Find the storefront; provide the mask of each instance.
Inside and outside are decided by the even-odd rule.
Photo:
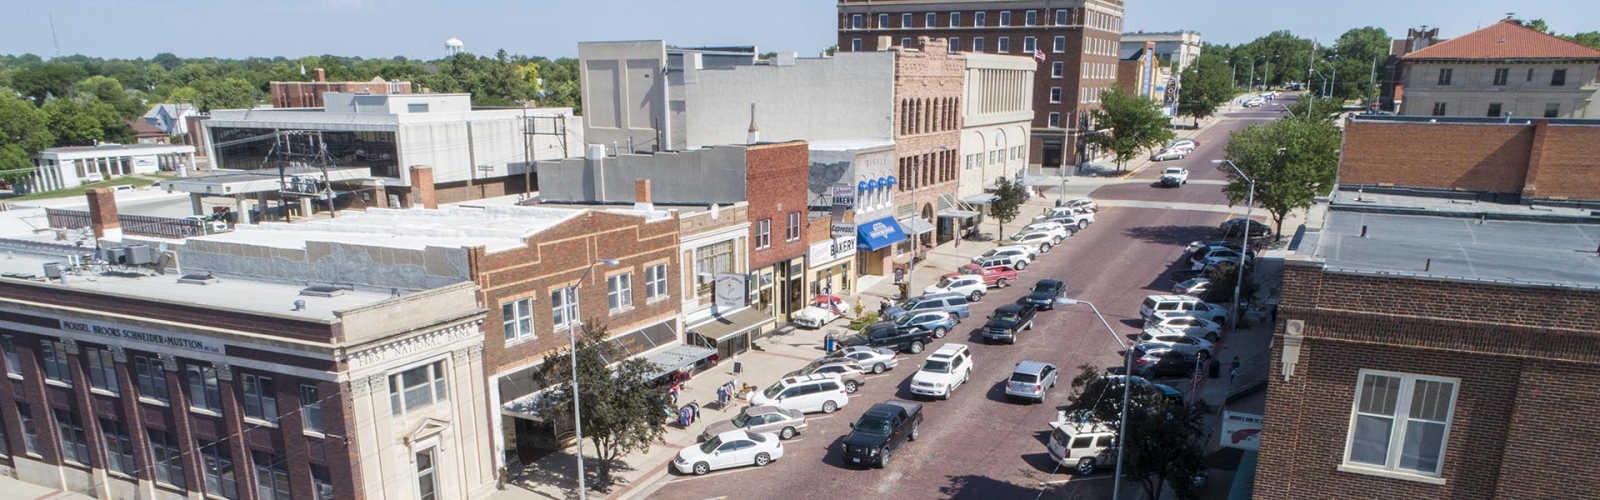
[[[721,359],[727,359],[749,350],[752,336],[761,332],[762,328],[774,324],[774,318],[765,312],[754,308],[747,307],[724,314],[712,314],[696,319],[686,319],[691,344],[702,347],[713,348]]]
[[[892,260],[895,254],[895,245],[907,240],[906,234],[899,223],[890,216],[857,225],[857,269],[861,274],[882,275],[892,274],[893,270]]]
[[[826,294],[844,297],[852,295],[856,277],[853,271],[853,258],[856,254],[857,238],[842,237],[811,244],[808,251],[807,263],[809,278],[808,290],[810,295]]]

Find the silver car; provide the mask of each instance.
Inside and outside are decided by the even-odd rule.
[[[1045,401],[1048,390],[1057,384],[1058,369],[1052,364],[1034,361],[1022,361],[1016,365],[1013,373],[1006,383],[1005,391],[1007,399],[1022,399],[1036,401],[1041,403]]]
[[[784,440],[790,439],[807,428],[808,424],[804,415],[797,411],[783,409],[775,406],[752,406],[745,408],[733,419],[712,424],[700,436],[700,441],[706,441],[713,437],[730,431],[743,429],[751,433],[772,433]]]
[[[852,346],[833,352],[829,356],[835,358],[844,358],[852,360],[864,370],[874,374],[880,374],[887,370],[896,368],[898,364],[897,354],[894,350],[865,346]]]
[[[865,383],[865,373],[861,366],[852,360],[839,358],[824,357],[815,360],[800,369],[787,373],[784,378],[811,375],[821,375],[840,379],[847,394],[853,394],[858,390],[859,386]]]

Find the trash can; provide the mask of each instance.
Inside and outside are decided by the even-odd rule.
[[[1215,359],[1208,360],[1208,378],[1216,379],[1220,377],[1220,367],[1221,363]]]
[[[834,352],[835,348],[835,341],[833,335],[830,333],[825,339],[825,352],[830,353]]]

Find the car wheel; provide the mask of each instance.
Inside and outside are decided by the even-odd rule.
[[[1077,224],[1079,229],[1081,230],[1086,228],[1089,224],[1088,220],[1086,219],[1080,219]]]
[[[879,468],[886,468],[890,462],[891,455],[886,452],[879,460],[875,467]]]
[[[1052,243],[1057,245],[1061,244],[1059,243],[1064,239],[1061,237],[1056,237],[1052,238]]]
[[[953,391],[953,386],[948,388],[944,394],[939,398],[943,400],[948,400],[951,398]]]
[[[792,439],[797,433],[796,429],[792,427],[784,427],[779,434],[780,439],[785,440]]]
[[[1040,252],[1043,253],[1048,253],[1051,247],[1051,245],[1047,243],[1044,243],[1040,245]]]
[[[709,466],[706,462],[697,462],[693,467],[693,471],[695,475],[705,475],[710,471]]]
[[[911,354],[920,354],[923,350],[923,344],[920,342],[912,342],[910,345],[909,350]]]
[[[968,295],[968,302],[978,302],[982,300],[983,294],[980,292],[975,291]]]
[[[1000,288],[1004,288],[1008,286],[1008,282],[1005,278],[1001,278],[997,280],[997,287]]]
[[[1091,474],[1094,470],[1095,466],[1093,458],[1083,458],[1078,462],[1077,469],[1078,473],[1084,475]]]
[[[914,426],[911,430],[907,440],[912,441],[918,440],[919,432],[919,426]]]
[[[934,338],[939,339],[944,338],[947,333],[947,329],[941,326],[934,329],[932,333]]]
[[[1015,268],[1020,271],[1026,268],[1028,264],[1024,261],[1019,261],[1015,263]]]
[[[880,374],[882,373],[887,369],[883,363],[876,363],[872,368],[871,372],[874,374]]]
[[[1032,330],[1034,327],[1034,323],[1033,321],[1029,321],[1029,322],[1025,327],[1026,330]]]
[[[852,394],[856,393],[859,388],[859,383],[852,381],[846,381],[844,384],[845,389],[847,394]]]
[[[838,405],[835,401],[829,400],[824,403],[822,407],[822,412],[825,414],[830,414],[834,412],[838,409]]]
[[[771,456],[767,453],[763,452],[758,454],[755,458],[755,465],[759,467],[765,466],[771,462]]]

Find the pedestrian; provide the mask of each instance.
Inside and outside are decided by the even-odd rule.
[[[689,406],[691,410],[691,423],[698,420],[700,416],[700,406],[695,402],[691,402]]]
[[[1239,372],[1241,364],[1239,357],[1235,356],[1230,364],[1230,384],[1236,378]]]
[[[677,405],[681,388],[681,383],[675,380],[672,384],[670,391],[673,403],[673,405]]]
[[[881,298],[879,306],[879,315],[882,316],[887,315],[889,308],[893,306],[890,301],[886,298]]]
[[[1057,199],[1055,203],[1055,207],[1059,208],[1064,206],[1064,201],[1061,199]]]

